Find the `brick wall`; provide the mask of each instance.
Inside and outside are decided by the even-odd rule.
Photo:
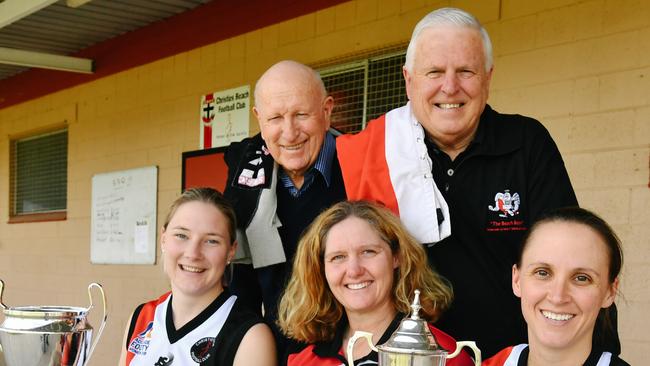
[[[8,155],[10,138],[66,123],[69,127],[69,180],[67,221],[7,225],[8,201],[0,199],[0,276],[7,284],[3,301],[9,305],[42,304],[87,305],[86,285],[94,280],[104,284],[109,304],[110,319],[91,365],[110,365],[116,363],[127,318],[136,305],[167,290],[168,286],[160,266],[94,265],[89,264],[91,181],[93,174],[152,165],[159,166],[158,218],[165,216],[167,207],[181,189],[181,152],[198,149],[199,96],[206,93],[253,83],[270,64],[285,58],[313,64],[407,42],[414,25],[428,11],[445,5],[459,6],[477,14],[492,36],[495,52],[495,69],[489,104],[501,112],[526,114],[540,119],[551,132],[563,154],[581,204],[603,215],[616,228],[624,243],[626,259],[619,302],[619,325],[624,357],[632,364],[644,364],[643,352],[650,344],[650,319],[645,310],[650,304],[650,171],[650,2],[642,0],[541,1],[531,0],[434,1],[418,0],[355,0],[283,22],[4,109],[0,113],[0,197],[8,197]],[[251,114],[251,133],[258,130]]]
[[[650,341],[645,330],[650,326],[650,318],[644,310],[650,305],[650,292],[646,289],[650,279],[650,173],[650,1],[502,1],[501,20],[488,24],[495,43],[496,66],[490,103],[499,110],[530,115],[540,119],[551,132],[562,153],[581,205],[602,215],[615,229],[623,242],[625,259],[620,297],[617,301],[619,308],[619,326],[624,358],[632,364],[644,364],[644,352]]]

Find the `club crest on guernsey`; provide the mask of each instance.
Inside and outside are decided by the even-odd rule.
[[[263,185],[267,182],[264,169],[262,156],[266,156],[270,154],[267,147],[263,145],[261,149],[255,151],[249,159],[244,168],[240,172],[237,178],[237,184],[250,187],[255,187]]]
[[[190,355],[193,361],[197,363],[202,363],[208,360],[211,356],[210,352],[213,346],[215,341],[215,337],[204,337],[198,341],[192,346],[190,351]]]
[[[500,217],[506,218],[515,216],[519,214],[520,198],[518,193],[511,194],[508,189],[503,192],[498,192],[494,198],[495,202],[495,206],[489,205],[488,207],[491,211],[498,212]]]

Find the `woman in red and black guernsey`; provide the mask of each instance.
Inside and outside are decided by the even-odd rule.
[[[528,343],[506,348],[491,358],[483,362],[483,366],[536,366],[543,365],[566,366],[630,366],[625,361],[605,350],[604,341],[613,329],[610,322],[610,308],[616,296],[622,264],[622,251],[620,241],[606,222],[588,210],[575,207],[554,210],[545,214],[532,226],[521,248],[517,263],[512,269],[512,285],[514,294],[521,298],[521,308],[528,327]]]
[[[163,267],[171,283],[171,291],[154,300],[137,307],[127,327],[119,366],[165,365],[242,366],[254,365],[276,366],[275,345],[271,331],[256,314],[249,311],[224,286],[224,273],[235,253],[236,246],[235,215],[232,208],[218,191],[210,188],[194,188],[186,191],[173,203],[160,233]]]
[[[358,329],[374,334],[373,343],[380,344],[386,341],[409,311],[409,297],[413,296],[415,288],[421,290],[421,316],[433,322],[451,302],[452,292],[446,283],[429,268],[424,248],[409,235],[395,216],[387,209],[365,202],[339,202],[316,218],[300,241],[293,261],[293,275],[279,305],[279,325],[286,335],[307,345],[300,349],[290,351],[286,358],[288,366],[308,365],[331,366],[347,365],[344,353],[348,340]],[[357,342],[354,351],[355,365],[377,365],[378,355],[364,342]],[[431,330],[439,345],[452,353],[456,347],[455,339],[430,324]],[[470,366],[474,363],[465,351],[447,363],[451,366]]]

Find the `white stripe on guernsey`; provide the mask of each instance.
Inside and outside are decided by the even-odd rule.
[[[275,264],[287,262],[282,242],[277,229],[282,225],[277,215],[277,200],[276,189],[279,165],[275,162],[271,179],[271,184],[269,188],[262,189],[258,199],[258,204],[252,219],[245,231],[254,268],[259,268]]]
[[[513,348],[508,358],[504,363],[503,366],[517,366],[520,356],[521,352],[529,345],[525,344],[519,344]],[[596,366],[610,366],[612,354],[609,352],[603,352]]]
[[[375,365],[378,365],[378,362],[370,360],[368,360],[357,364],[355,363],[356,366]]]
[[[400,218],[410,233],[421,243],[435,243],[451,235],[451,229],[448,206],[432,177],[432,162],[428,155],[424,141],[425,135],[422,127],[413,116],[409,102],[406,106],[387,112],[385,119],[385,154],[390,174],[390,178],[398,204]],[[444,220],[441,225],[437,225],[438,220],[435,208],[439,208],[443,211]]]
[[[518,345],[513,347],[513,348],[508,359],[504,362],[503,366],[517,366],[520,356],[521,352],[528,347],[528,344],[520,344]]]
[[[610,365],[612,354],[609,352],[603,352],[596,366],[606,366]]]

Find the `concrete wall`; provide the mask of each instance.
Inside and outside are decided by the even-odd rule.
[[[116,363],[126,322],[134,306],[169,289],[159,264],[152,266],[89,264],[91,178],[94,174],[151,165],[159,166],[158,218],[163,217],[170,202],[181,190],[181,152],[199,148],[199,104],[201,94],[253,83],[268,66],[281,59],[294,59],[309,64],[321,64],[335,58],[345,59],[353,55],[407,42],[414,24],[428,11],[447,4],[464,8],[478,16],[493,37],[496,65],[489,103],[499,111],[526,114],[540,119],[550,130],[562,152],[581,204],[603,215],[614,226],[623,240],[626,258],[619,309],[619,327],[625,359],[632,364],[644,364],[644,352],[650,345],[650,318],[645,310],[650,304],[650,162],[650,2],[642,0],[484,0],[480,1],[374,0],[355,0],[112,75],[104,78],[0,110],[0,197],[9,197],[9,139],[66,123],[69,129],[68,200],[67,221],[9,224],[7,199],[0,200],[0,277],[7,283],[3,301],[9,305],[44,304],[87,305],[86,285],[93,281],[101,282],[107,292],[110,320],[91,365],[110,365]],[[251,115],[251,132],[258,130]]]

